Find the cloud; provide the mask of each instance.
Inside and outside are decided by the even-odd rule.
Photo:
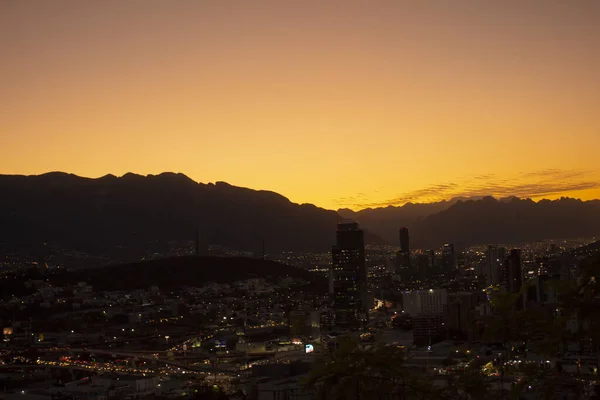
[[[600,182],[592,179],[588,176],[597,171],[575,170],[545,169],[543,170],[521,173],[510,178],[499,178],[492,174],[477,175],[453,182],[433,184],[417,190],[403,193],[385,201],[375,202],[365,202],[360,200],[366,197],[362,192],[360,196],[342,198],[338,204],[358,208],[368,208],[385,207],[390,205],[400,206],[410,202],[426,202],[448,200],[458,197],[474,197],[493,196],[499,198],[513,196],[524,198],[540,198],[546,196],[553,196],[576,191],[600,188]]]

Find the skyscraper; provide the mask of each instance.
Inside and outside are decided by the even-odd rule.
[[[486,278],[486,285],[489,286],[499,285],[501,282],[501,273],[503,269],[506,256],[506,249],[502,247],[498,247],[490,245],[487,251],[485,269],[484,274]]]
[[[413,342],[418,345],[423,345],[435,343],[443,338],[442,332],[443,322],[442,317],[447,300],[448,295],[446,289],[428,289],[402,293],[403,310],[408,314],[413,316]]]
[[[416,316],[420,314],[432,314],[436,315],[444,313],[444,306],[446,305],[448,296],[446,289],[430,289],[428,290],[423,290],[407,291],[402,294],[402,298],[403,310],[408,314],[412,316]]]
[[[472,332],[475,324],[474,317],[474,310],[476,306],[485,301],[485,293],[481,292],[461,292],[448,295],[447,303],[444,311],[445,327],[449,337],[455,339],[459,339],[466,340]]]
[[[399,229],[400,250],[402,252],[410,252],[409,243],[409,235],[408,228],[404,227],[403,227]]]
[[[522,284],[522,277],[521,254],[521,249],[512,249],[508,257],[507,262],[508,262],[507,269],[508,274],[507,279],[507,289],[509,292],[516,293],[520,291]]]
[[[368,309],[366,288],[367,280],[367,275],[365,257],[364,234],[356,222],[338,224],[336,236],[336,244],[332,249],[332,260],[333,278],[335,321],[336,325],[344,326],[359,325],[361,319],[365,319]]]
[[[444,244],[442,251],[442,267],[444,272],[453,272],[456,268],[456,256],[453,244]]]
[[[410,268],[411,261],[409,245],[409,233],[407,228],[404,227],[399,229],[400,250],[396,256],[397,260],[396,261],[397,267],[396,265],[397,274],[403,275],[409,272]]]
[[[512,249],[509,254],[504,263],[504,268],[502,276],[502,288],[506,291],[512,293],[518,293],[521,288],[523,279],[522,277],[521,254],[521,249]],[[523,298],[521,297],[515,304],[515,309],[523,309]]]

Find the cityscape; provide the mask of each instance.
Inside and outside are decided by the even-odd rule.
[[[337,0],[0,0],[0,400],[600,400],[600,0]]]
[[[399,227],[397,244],[365,246],[364,232],[355,221],[341,221],[336,228],[336,241],[329,253],[249,254],[202,248],[199,237],[182,247],[177,256],[154,254],[153,259],[140,262],[147,275],[157,279],[154,285],[143,287],[128,278],[144,273],[130,265],[89,268],[107,278],[102,280],[90,270],[67,269],[51,262],[21,262],[7,256],[2,259],[3,298],[0,315],[3,327],[0,367],[5,396],[89,399],[124,398],[196,398],[315,399],[323,395],[332,399],[338,387],[322,381],[322,360],[345,356],[348,344],[364,354],[364,363],[394,362],[384,368],[399,369],[392,385],[368,386],[343,396],[395,396],[399,398],[479,398],[483,394],[535,398],[552,384],[553,395],[569,398],[593,398],[596,394],[599,348],[594,331],[596,315],[595,275],[599,266],[600,242],[597,238],[537,241],[515,248],[498,245],[463,247],[450,242],[437,249],[412,249],[409,229]],[[165,276],[179,273],[179,268],[229,268],[230,277],[193,286],[184,275],[176,284]],[[250,268],[270,262],[280,267],[263,276],[230,268]],[[371,360],[382,348],[393,360]],[[340,364],[338,374],[354,374],[348,365]],[[365,373],[379,375],[375,365],[367,365]],[[406,394],[403,380],[416,387]],[[470,377],[467,385],[460,377]],[[160,267],[159,276],[151,271]]]

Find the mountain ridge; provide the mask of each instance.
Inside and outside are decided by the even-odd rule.
[[[501,201],[490,196],[477,201],[473,200],[458,202],[447,209],[416,222],[412,227],[412,233],[417,238],[416,242],[420,245],[435,246],[444,242],[476,244],[495,243],[513,243],[558,238],[591,237],[600,235],[600,200],[584,200],[565,197],[554,200],[543,199],[537,202],[530,199],[513,198],[508,201]]]
[[[117,177],[106,175],[100,178],[86,178],[67,173],[54,172],[46,174],[29,176],[0,175],[0,222],[0,243],[6,252],[21,247],[35,247],[46,242],[55,242],[63,246],[93,253],[102,253],[116,247],[143,247],[152,242],[186,241],[193,240],[198,228],[202,242],[240,250],[260,252],[264,239],[268,251],[296,250],[301,251],[328,251],[335,242],[336,225],[342,218],[334,211],[307,204],[296,204],[276,192],[263,190],[257,191],[220,182],[205,184],[196,182],[182,174],[166,173],[146,176],[130,173]],[[367,242],[382,243],[382,239],[368,232]]]
[[[8,251],[20,246],[37,246],[41,243],[54,242],[69,247],[98,253],[119,246],[143,246],[151,242],[163,243],[193,239],[198,228],[203,242],[248,251],[260,251],[264,239],[268,251],[292,250],[297,251],[329,251],[335,242],[336,223],[346,219],[354,219],[366,232],[366,242],[372,244],[398,244],[398,228],[405,226],[409,228],[413,247],[435,247],[445,242],[461,242],[475,244],[593,235],[600,235],[600,200],[585,201],[565,197],[554,200],[521,199],[514,196],[497,199],[490,196],[471,198],[457,198],[431,203],[408,203],[402,206],[391,206],[353,211],[348,209],[328,210],[309,203],[298,204],[273,191],[237,187],[225,182],[199,183],[180,173],[167,173],[144,175],[128,173],[120,177],[108,174],[98,178],[87,178],[61,172],[52,172],[40,175],[0,175],[0,250]]]
[[[504,235],[497,235],[476,226],[498,210],[487,210],[488,215],[477,210],[480,204],[486,204],[493,208],[497,205],[511,206],[513,211],[504,210],[506,221],[497,221],[499,227],[505,225],[524,204],[530,204],[533,208],[529,212],[546,205],[559,205],[555,208],[556,214],[548,213],[539,222],[541,227],[543,219],[551,220],[560,215],[561,209],[569,205],[580,205],[582,215],[586,215],[588,211],[592,213],[593,218],[600,226],[600,217],[596,217],[596,211],[600,206],[600,200],[584,200],[567,197],[563,197],[554,200],[542,199],[535,201],[530,198],[523,199],[513,196],[498,198],[491,196],[480,196],[472,198],[461,197],[430,203],[407,203],[402,206],[391,206],[376,208],[368,208],[357,211],[339,208],[338,213],[344,217],[354,219],[367,229],[378,234],[386,241],[393,244],[398,243],[398,228],[408,226],[411,236],[411,242],[418,246],[435,247],[447,242],[463,242],[474,244],[494,243],[495,241],[506,242],[510,239],[516,241],[555,238],[577,233],[576,227],[567,228],[563,235],[559,229],[551,230],[556,236],[540,231],[536,233],[529,227],[531,234],[521,236],[519,232],[523,230],[523,226],[513,223],[514,233],[506,229]],[[463,233],[456,236],[447,232],[456,232],[466,225],[482,234],[479,238]],[[579,220],[582,234],[600,234],[600,230],[597,231],[589,227],[584,218]],[[459,213],[461,217],[449,217],[452,221],[453,226],[443,226],[439,215],[449,215]],[[561,217],[566,227],[570,224]],[[575,223],[576,217],[570,223]]]

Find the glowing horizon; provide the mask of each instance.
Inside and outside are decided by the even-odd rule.
[[[379,203],[367,203],[353,202],[365,196],[361,194],[355,198],[349,198],[336,199],[338,207],[334,208],[323,207],[313,203],[295,201],[282,193],[277,193],[297,204],[311,204],[336,211],[341,208],[348,208],[356,211],[368,208],[375,208],[391,206],[402,206],[408,203],[428,203],[452,200],[458,198],[480,198],[489,196],[499,199],[511,197],[517,197],[521,199],[530,199],[537,202],[541,200],[554,200],[566,197],[584,201],[595,200],[600,200],[595,197],[586,197],[565,195],[565,191],[553,189],[557,184],[552,185],[549,181],[546,185],[528,185],[524,188],[519,185],[504,187],[496,183],[494,188],[485,186],[476,188],[472,187],[470,192],[454,192],[450,189],[456,185],[433,185],[427,188],[421,189],[414,193],[405,194],[400,197]],[[215,184],[222,181],[205,182],[196,180],[182,172],[166,171],[148,174],[138,174],[131,171],[120,175],[110,174],[95,176],[84,176],[64,171],[49,171],[41,174],[31,174],[30,176],[35,176],[54,173],[67,173],[86,179],[97,179],[110,175],[120,178],[129,173],[146,177],[164,174],[182,174],[198,184]],[[552,179],[564,179],[574,175],[585,175],[585,173],[577,172],[566,173],[562,171],[548,171],[538,171],[535,175],[548,176]],[[587,189],[579,189],[580,186],[590,185],[589,181],[574,184],[574,192],[585,192]],[[230,182],[224,182],[233,186],[255,190],[276,192],[267,188],[251,188],[234,184]],[[474,181],[481,180],[482,177],[473,177]],[[559,181],[558,187],[565,183]],[[16,175],[27,176],[23,174],[14,174]]]
[[[233,185],[277,192],[297,203],[310,203],[329,209],[379,206],[483,195],[540,198],[574,197],[586,200],[600,198],[600,73],[600,1],[590,0],[568,3],[556,0],[460,2],[452,5],[445,1],[305,1],[300,4],[268,0],[215,2],[183,0],[178,2],[147,0],[90,2],[78,0],[16,1],[0,1],[0,48],[5,62],[0,63],[0,128],[0,174],[39,174],[53,170],[91,177],[132,172],[148,175],[169,171],[182,172],[197,182],[225,181]]]

